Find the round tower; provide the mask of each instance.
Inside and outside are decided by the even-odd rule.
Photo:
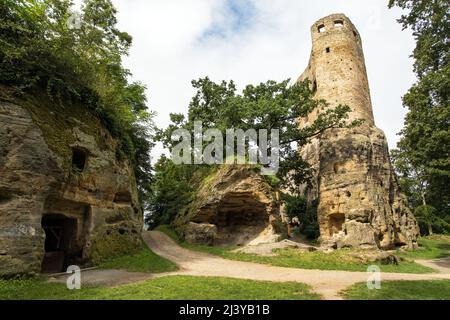
[[[417,223],[407,206],[405,198],[401,193],[394,171],[390,163],[388,147],[384,133],[375,126],[361,38],[353,23],[344,14],[333,14],[317,21],[312,27],[312,51],[309,65],[298,81],[311,80],[315,98],[327,100],[331,109],[340,104],[349,106],[352,110],[349,115],[350,120],[361,119],[365,120],[365,124],[352,128],[341,128],[329,129],[311,140],[309,144],[301,146],[299,150],[300,156],[314,168],[310,185],[306,186],[304,192],[309,202],[317,204],[317,215],[322,246],[336,248],[347,247],[391,249],[397,246],[415,246],[418,233]],[[317,109],[300,121],[300,125],[310,125],[316,118],[318,113],[323,112],[322,107]]]
[[[350,119],[364,119],[368,125],[374,125],[374,120],[367,75],[361,39],[359,33],[351,21],[343,14],[334,14],[318,20],[311,28],[312,38],[312,53],[308,68],[299,80],[307,78],[312,82],[316,99],[325,99],[332,107],[342,104],[348,105],[353,110],[350,114]],[[310,117],[309,121],[314,120]]]

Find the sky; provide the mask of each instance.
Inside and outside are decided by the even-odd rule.
[[[158,113],[155,120],[158,127],[168,126],[170,113],[186,113],[194,91],[191,85],[191,80],[209,76],[213,81],[234,80],[240,90],[247,85],[273,80],[297,79],[307,66],[311,49],[310,27],[316,20],[333,13],[344,13],[354,22],[362,37],[376,123],[386,134],[390,148],[394,148],[399,138],[397,134],[402,128],[406,111],[402,106],[401,98],[415,81],[411,56],[415,43],[409,30],[402,31],[402,27],[396,20],[401,14],[400,9],[388,9],[386,0],[185,0],[112,0],[118,10],[118,27],[133,36],[133,44],[129,56],[124,58],[124,64],[133,74],[133,79],[143,82],[148,88],[147,95],[150,108]],[[164,150],[159,144],[152,153],[154,162]]]

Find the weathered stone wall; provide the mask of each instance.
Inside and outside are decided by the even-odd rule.
[[[393,169],[390,162],[388,147],[384,133],[375,127],[369,88],[360,35],[349,19],[344,14],[334,14],[319,20],[311,28],[313,44],[312,54],[308,67],[298,81],[309,78],[315,91],[315,98],[327,100],[331,109],[340,104],[345,104],[351,107],[350,120],[363,119],[365,124],[353,129],[337,129],[329,130],[300,150],[300,154],[316,169],[312,189],[307,191],[309,200],[318,199],[318,217],[323,245],[334,247],[376,247],[387,249],[402,245],[415,246],[418,233],[417,223],[406,205],[405,199],[401,192]],[[311,124],[322,110],[317,111],[305,119],[301,119],[301,125]]]
[[[230,244],[241,245],[265,242],[272,242],[278,240],[282,231],[280,225],[279,204],[275,192],[258,172],[255,167],[243,165],[222,165],[219,169],[204,179],[196,195],[195,200],[178,215],[174,225],[176,229],[187,242],[212,245]]]
[[[0,102],[0,276],[10,276],[16,274],[39,273],[44,254],[45,233],[41,224],[44,215],[61,215],[75,220],[76,226],[75,235],[71,244],[73,255],[70,262],[81,266],[95,263],[113,255],[127,253],[141,247],[142,212],[138,203],[135,179],[131,166],[125,161],[117,161],[116,156],[116,142],[91,114],[78,107],[73,106],[53,109],[41,103],[35,104],[26,101],[22,103]],[[72,167],[72,150],[77,150],[85,155],[85,166],[80,170]]]

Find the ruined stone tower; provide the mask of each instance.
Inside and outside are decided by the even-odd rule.
[[[344,14],[334,14],[317,21],[311,28],[312,38],[312,52],[309,65],[298,81],[311,80],[316,99],[325,99],[331,108],[341,104],[351,106],[350,120],[361,119],[365,121],[361,126],[350,129],[332,129],[327,131],[300,150],[301,155],[310,163],[315,170],[313,186],[307,193],[310,201],[318,201],[318,217],[322,243],[334,247],[376,247],[387,249],[402,245],[415,246],[418,233],[417,223],[406,205],[405,197],[401,194],[396,177],[390,162],[387,143],[384,133],[375,126],[361,38],[359,33],[351,21]],[[301,119],[302,125],[311,124],[322,110],[316,110],[305,119]]]

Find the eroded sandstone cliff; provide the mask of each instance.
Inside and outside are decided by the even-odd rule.
[[[24,101],[17,102],[0,102],[0,276],[6,277],[18,274],[61,271],[70,264],[82,266],[96,263],[114,255],[132,252],[141,247],[142,212],[139,204],[133,170],[126,160],[119,160],[116,154],[117,143],[93,115],[81,106],[49,106],[48,101]]]
[[[187,242],[212,245],[231,244],[237,245],[254,244],[262,242],[272,242],[277,240],[282,230],[279,213],[279,203],[275,192],[259,173],[256,167],[242,165],[223,165],[209,176],[205,178],[199,189],[193,202],[181,211],[173,225]]]

